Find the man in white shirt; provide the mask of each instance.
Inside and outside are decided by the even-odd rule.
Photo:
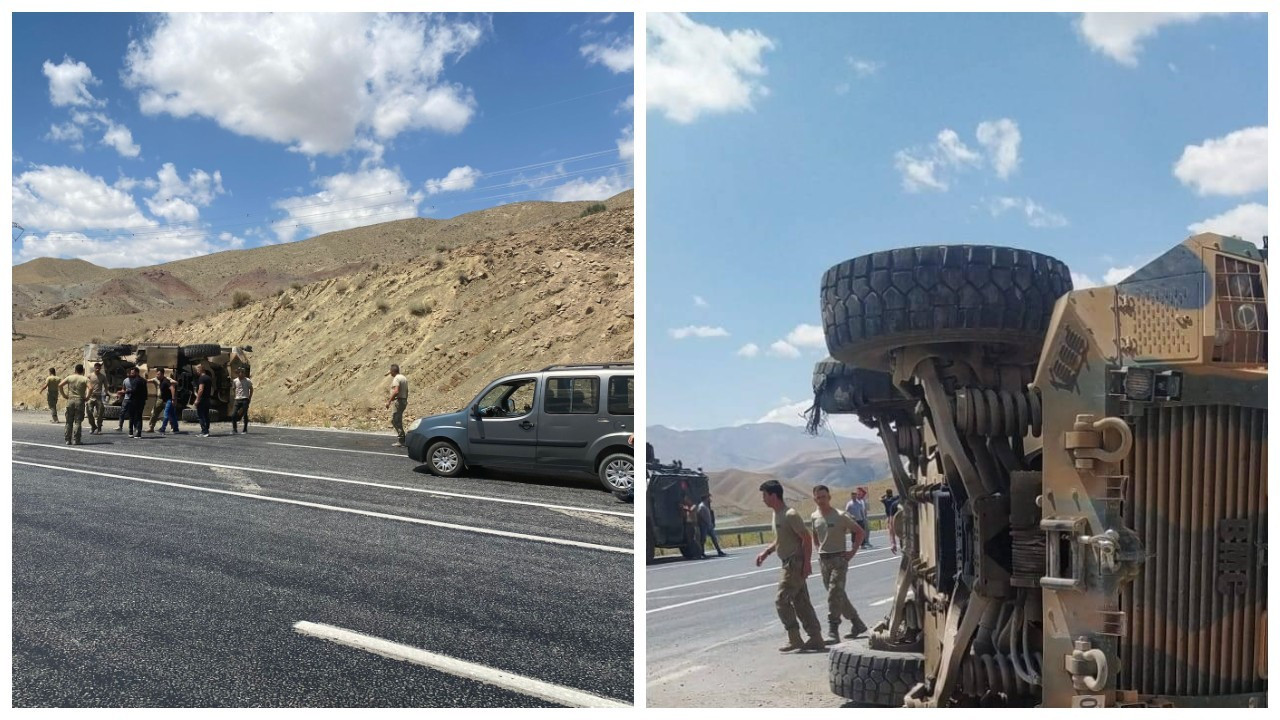
[[[248,409],[253,393],[253,383],[247,376],[245,369],[242,365],[237,370],[237,377],[232,380],[232,384],[234,395],[234,406],[232,416],[233,434],[238,434],[238,422],[243,419],[244,433],[247,434],[249,422]]]

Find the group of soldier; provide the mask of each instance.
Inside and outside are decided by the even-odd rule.
[[[848,618],[852,626],[845,639],[852,639],[862,635],[868,630],[847,596],[845,585],[849,564],[860,548],[869,547],[866,519],[866,489],[858,488],[843,512],[832,505],[830,489],[824,485],[814,486],[812,494],[817,507],[807,524],[798,511],[784,503],[782,485],[774,480],[761,484],[762,502],[773,511],[774,542],[757,555],[756,566],[761,565],[771,554],[777,554],[783,566],[774,605],[789,639],[780,652],[800,650],[822,650],[827,643],[839,642],[841,621]],[[812,573],[812,555],[816,548],[822,580],[827,591],[828,629],[825,642],[807,587],[807,579]],[[846,547],[845,536],[851,536],[852,544]],[[808,636],[807,640],[800,635],[802,626]],[[891,522],[895,505],[889,506]],[[893,548],[896,555],[897,542],[894,537]]]
[[[103,433],[104,408],[108,406],[110,392],[101,362],[95,362],[91,373],[86,375],[84,365],[77,363],[72,374],[59,379],[55,368],[49,368],[49,374],[44,383],[53,423],[58,423],[58,401],[65,400],[65,441],[67,445],[81,445],[83,421],[88,419],[91,436]],[[179,432],[179,390],[177,382],[167,377],[164,368],[157,368],[152,378],[144,378],[138,367],[131,367],[120,388],[114,392],[121,409],[117,432],[128,422],[130,438],[142,438],[143,415],[149,394],[148,386],[154,385],[158,397],[152,406],[147,433],[153,433],[159,420],[161,436],[171,427],[174,434]],[[193,401],[200,429],[200,437],[210,437],[210,413],[214,384],[210,368],[201,364],[196,366],[195,394]],[[249,427],[249,406],[253,393],[253,384],[241,366],[232,382],[235,402],[232,417],[233,433],[238,434],[242,423],[246,434]]]

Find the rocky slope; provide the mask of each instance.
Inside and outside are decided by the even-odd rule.
[[[41,406],[36,377],[52,364],[62,370],[80,360],[82,344],[95,337],[103,341],[243,344],[253,346],[254,415],[279,422],[344,427],[390,427],[384,406],[386,365],[398,361],[411,384],[408,417],[457,409],[497,375],[556,363],[632,359],[633,350],[633,211],[630,191],[607,201],[608,211],[579,217],[588,203],[526,203],[496,208],[445,221],[409,220],[332,234],[289,245],[226,253],[148,268],[99,274],[77,266],[71,276],[78,282],[58,284],[56,263],[37,261],[15,268],[15,304],[19,279],[40,279],[50,295],[71,296],[65,285],[99,284],[88,300],[32,305],[30,319],[15,323],[13,402],[17,406]],[[240,309],[229,309],[230,293],[239,288],[257,297]],[[124,301],[149,309],[126,316],[102,311]],[[168,285],[162,293],[140,290],[144,283]],[[166,312],[161,301],[184,305]],[[60,304],[67,309],[41,315]]]

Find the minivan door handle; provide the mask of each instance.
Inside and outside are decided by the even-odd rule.
[[[533,429],[535,427],[534,423],[526,420],[519,424],[520,428],[527,430]]]

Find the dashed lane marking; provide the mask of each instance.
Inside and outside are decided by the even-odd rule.
[[[611,552],[627,554],[633,553],[632,549],[543,536],[456,524],[377,512],[241,492],[107,473],[99,471],[14,460],[15,464],[123,480],[217,494],[346,513],[461,531]]]
[[[338,627],[309,621],[298,621],[292,628],[300,634],[332,642],[389,658],[419,665],[462,678],[480,682],[570,707],[616,708],[631,707],[628,703],[520,675]]]
[[[872,607],[881,606],[893,602],[894,598],[893,596],[886,598],[870,603],[870,606]]]
[[[480,501],[539,507],[556,510],[566,510],[634,518],[634,513],[542,503],[530,501],[480,496],[437,490],[402,486],[391,484],[288,472],[282,471],[163,457],[88,449],[81,446],[69,446],[13,440],[14,444],[40,447],[70,451],[182,464],[268,474],[282,476],[420,493],[445,497],[465,498]]]
[[[265,444],[272,445],[321,450],[352,453],[369,454],[379,455],[393,457],[407,458],[407,455],[400,453],[393,453],[378,451],[359,450],[342,448],[303,445],[299,444],[275,442],[268,442]]]
[[[706,579],[680,584],[646,590],[646,593],[652,593],[682,588],[714,582],[745,577],[756,574],[778,571],[778,567],[767,568],[731,575]],[[860,551],[859,556],[887,550],[884,548],[865,551]],[[854,565],[849,568],[861,567],[861,565]]]
[[[646,610],[646,614],[651,614],[720,599],[756,590],[777,587],[777,583],[770,583],[687,601],[661,607]],[[864,567],[890,561],[899,560],[897,556],[851,566],[850,569]]]

